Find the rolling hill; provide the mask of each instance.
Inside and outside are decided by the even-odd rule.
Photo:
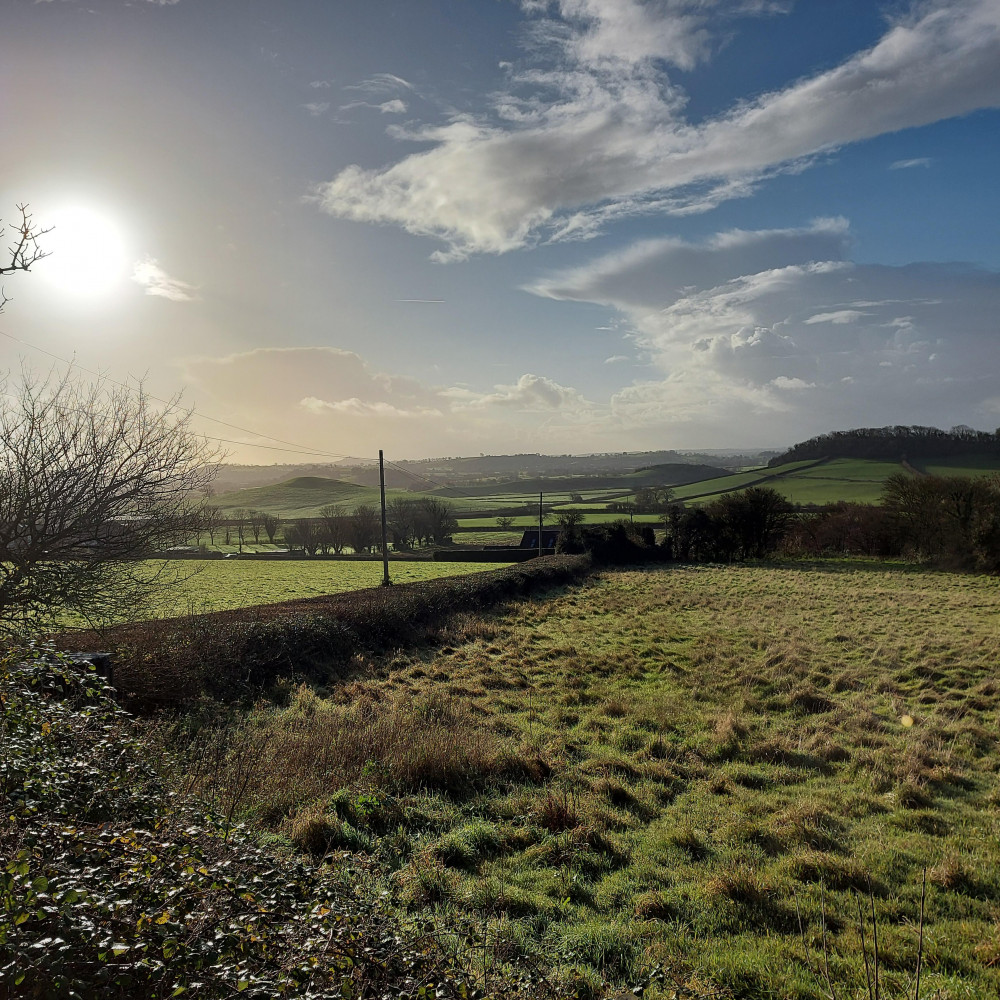
[[[538,477],[518,479],[505,482],[463,486],[459,489],[464,496],[500,499],[505,496],[521,498],[539,494],[563,494],[602,491],[631,491],[647,486],[676,486],[727,476],[729,471],[721,467],[680,463],[668,463],[650,466],[625,474]],[[437,491],[440,496],[447,497],[455,495],[455,488],[446,488]]]
[[[377,488],[364,487],[339,480],[316,476],[302,476],[277,484],[235,491],[217,496],[212,501],[228,513],[238,509],[253,509],[284,517],[317,517],[322,507],[331,504],[342,504],[349,507],[364,503],[379,504],[379,492]]]

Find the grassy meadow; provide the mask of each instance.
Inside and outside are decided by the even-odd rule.
[[[600,572],[584,584],[448,627],[435,647],[369,661],[358,680],[321,690],[288,684],[284,704],[259,708],[221,733],[202,732],[191,753],[186,785],[272,831],[271,837],[322,858],[356,857],[361,880],[413,916],[443,926],[471,918],[486,936],[482,974],[532,955],[583,996],[609,996],[632,986],[644,997],[867,998],[865,954],[871,976],[873,937],[878,936],[881,997],[912,997],[919,936],[923,935],[921,997],[994,999],[1000,992],[1000,687],[999,580],[879,564],[820,564],[702,567]],[[926,897],[921,925],[921,884],[926,871]]]
[[[151,617],[168,617],[234,609],[357,590],[378,586],[382,582],[383,568],[381,561],[301,560],[283,561],[225,560],[183,560],[174,564],[181,579],[158,592],[151,607]],[[394,583],[405,583],[496,569],[499,564],[434,562],[428,561],[390,561],[390,577]]]

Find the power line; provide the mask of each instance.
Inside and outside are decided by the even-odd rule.
[[[453,491],[458,496],[452,496],[451,499],[463,499],[471,501],[482,501],[483,497],[462,492],[459,488],[451,485],[439,483],[427,477],[403,468],[396,464],[389,461],[385,461],[385,465],[390,467],[403,474],[430,484],[436,489]]]
[[[376,459],[345,455],[337,455],[285,440],[198,412],[197,417],[252,435],[289,446],[288,448],[281,448],[269,445],[223,438],[207,434],[203,436],[210,440],[228,444],[278,451],[285,453],[332,458],[341,461],[351,459],[366,462],[376,462]],[[10,340],[39,352],[61,363],[78,369],[133,393],[137,391],[135,387],[104,374],[92,370],[76,361],[67,359],[0,329],[0,335]],[[151,394],[147,394],[148,398],[167,406],[175,405],[170,401]]]

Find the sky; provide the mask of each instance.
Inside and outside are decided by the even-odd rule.
[[[997,428],[1000,411],[1000,0],[32,0],[4,0],[0,18],[0,215],[8,225],[27,202],[51,256],[2,282],[10,301],[0,319],[0,369],[62,367],[61,359],[168,399],[179,391],[203,431],[222,439],[231,460],[265,464],[372,455],[381,447],[391,459],[519,452],[578,453],[664,449],[779,448],[829,430],[896,424]]]

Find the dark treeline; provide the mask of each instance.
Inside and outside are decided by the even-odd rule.
[[[589,552],[596,563],[619,564],[666,561],[730,562],[764,558],[776,553],[788,556],[858,556],[913,559],[952,569],[1000,573],[1000,477],[985,478],[916,476],[900,473],[886,480],[879,505],[841,502],[819,513],[799,512],[779,493],[770,487],[755,487],[720,497],[705,506],[688,508],[672,503],[663,514],[659,541],[652,525],[639,525],[623,520],[600,526],[564,525],[556,551]]]
[[[374,551],[381,541],[381,515],[377,506],[360,504],[351,509],[338,505],[328,505],[320,509],[320,518],[300,518],[285,527],[284,538],[290,549],[300,549],[310,556],[332,553],[340,555],[347,547],[357,553]],[[395,498],[386,505],[387,535],[396,551],[405,551],[418,545],[446,543],[458,526],[451,508],[446,502],[432,498],[413,499]]]
[[[833,554],[915,558],[948,568],[962,568],[994,573],[1000,571],[1000,482],[997,478],[941,477],[913,477],[901,472],[885,481],[880,506],[848,503],[837,504],[830,510],[796,520],[784,542],[786,552],[813,555]]]
[[[724,495],[704,507],[686,508],[679,504],[670,504],[663,513],[663,538],[657,543],[653,525],[635,524],[625,519],[605,525],[564,527],[557,546],[557,552],[589,552],[595,562],[614,564],[670,560],[726,562],[765,557],[776,549],[785,536],[795,515],[793,506],[773,488],[753,487],[740,492]]]
[[[971,452],[988,455],[1000,455],[1000,429],[996,432],[983,432],[962,425],[946,431],[931,427],[898,425],[878,428],[861,428],[824,434],[797,444],[782,454],[770,460],[768,467],[774,467],[795,461],[816,460],[830,457],[886,460],[895,461],[925,457],[944,457],[958,454],[967,455]]]

